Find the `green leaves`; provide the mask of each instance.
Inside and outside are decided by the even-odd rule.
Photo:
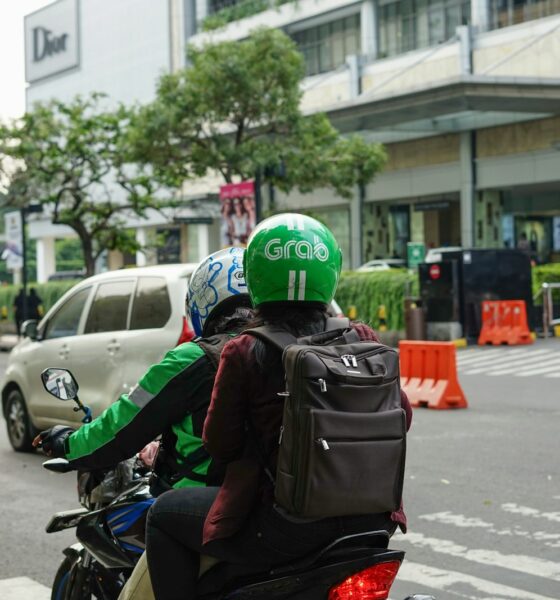
[[[386,160],[382,146],[366,143],[360,136],[342,138],[323,113],[307,117],[300,112],[301,94],[300,85],[304,72],[303,58],[290,38],[279,30],[257,29],[247,40],[206,45],[201,48],[190,47],[188,53],[189,67],[177,73],[166,75],[160,79],[156,99],[151,105],[138,109],[134,117],[129,139],[135,160],[152,167],[155,178],[166,185],[181,186],[185,181],[219,172],[225,181],[253,178],[259,169],[265,182],[271,182],[286,192],[296,188],[305,193],[321,187],[331,187],[341,196],[349,197],[354,193],[356,184],[370,182]]]
[[[129,110],[122,106],[113,111],[105,108],[105,98],[102,94],[94,93],[87,97],[77,97],[70,103],[55,101],[37,105],[20,119],[0,129],[0,158],[3,164],[11,161],[13,167],[8,174],[9,181],[5,203],[21,207],[32,202],[39,202],[45,206],[45,213],[51,217],[53,223],[65,225],[74,230],[80,239],[88,274],[93,274],[95,260],[106,249],[132,250],[136,248],[122,230],[128,216],[144,216],[148,208],[161,208],[174,202],[156,197],[154,183],[148,173],[131,164],[127,133],[132,116]]]

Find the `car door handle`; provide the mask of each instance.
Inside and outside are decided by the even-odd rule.
[[[115,340],[113,340],[107,345],[107,349],[110,354],[115,354],[120,348],[121,347],[119,342]]]
[[[59,356],[63,359],[67,359],[70,352],[70,350],[68,346],[66,344],[59,349]]]

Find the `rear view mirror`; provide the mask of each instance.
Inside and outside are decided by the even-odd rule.
[[[78,392],[79,387],[77,382],[70,371],[60,368],[46,368],[41,374],[41,378],[44,386],[47,392],[61,400],[77,400]]]
[[[21,326],[21,333],[23,337],[27,337],[33,340],[37,340],[38,336],[38,320],[31,319],[23,322]]]

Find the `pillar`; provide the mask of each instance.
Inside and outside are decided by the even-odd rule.
[[[356,190],[353,197],[350,201],[350,248],[351,256],[350,265],[353,270],[362,265],[362,251],[363,205],[365,190],[357,186]]]
[[[204,258],[210,254],[210,246],[209,225],[202,224],[198,226],[198,261],[200,261]]]
[[[371,60],[376,59],[378,54],[378,12],[377,0],[363,0],[361,7],[361,54],[366,56]]]
[[[475,151],[474,147],[475,133],[470,131],[460,133],[460,157],[461,177],[460,200],[461,226],[461,243],[463,248],[471,248],[474,244],[474,218],[475,186]]]
[[[46,282],[49,276],[56,272],[56,262],[55,239],[54,237],[37,238],[36,245],[37,273],[37,282],[42,283]]]
[[[143,249],[147,244],[147,228],[141,227],[136,229],[136,240]],[[147,266],[147,260],[146,253],[142,250],[136,251],[136,264],[138,267]]]
[[[476,33],[480,33],[489,30],[491,25],[490,20],[490,0],[471,0],[471,24],[475,30]]]
[[[168,0],[169,20],[169,31],[170,67],[170,72],[176,72],[184,66],[185,34],[184,21],[183,0]]]

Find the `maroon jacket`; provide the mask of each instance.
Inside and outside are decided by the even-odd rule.
[[[272,503],[274,498],[272,486],[266,477],[251,439],[246,432],[246,422],[250,422],[259,439],[260,453],[270,458],[269,465],[273,472],[277,461],[278,447],[278,438],[283,416],[283,399],[276,394],[285,388],[284,377],[281,367],[271,372],[263,373],[256,361],[253,351],[255,338],[245,333],[232,340],[224,347],[214,385],[211,402],[203,431],[204,444],[213,459],[227,464],[225,480],[205,522],[203,539],[204,543],[217,539],[228,537],[240,529],[245,519],[258,502]],[[363,341],[379,341],[372,329],[362,324],[353,324],[354,328]],[[407,430],[411,425],[412,411],[406,395],[402,392],[402,406],[406,413]],[[406,518],[402,509],[392,514],[392,519],[406,530]]]

